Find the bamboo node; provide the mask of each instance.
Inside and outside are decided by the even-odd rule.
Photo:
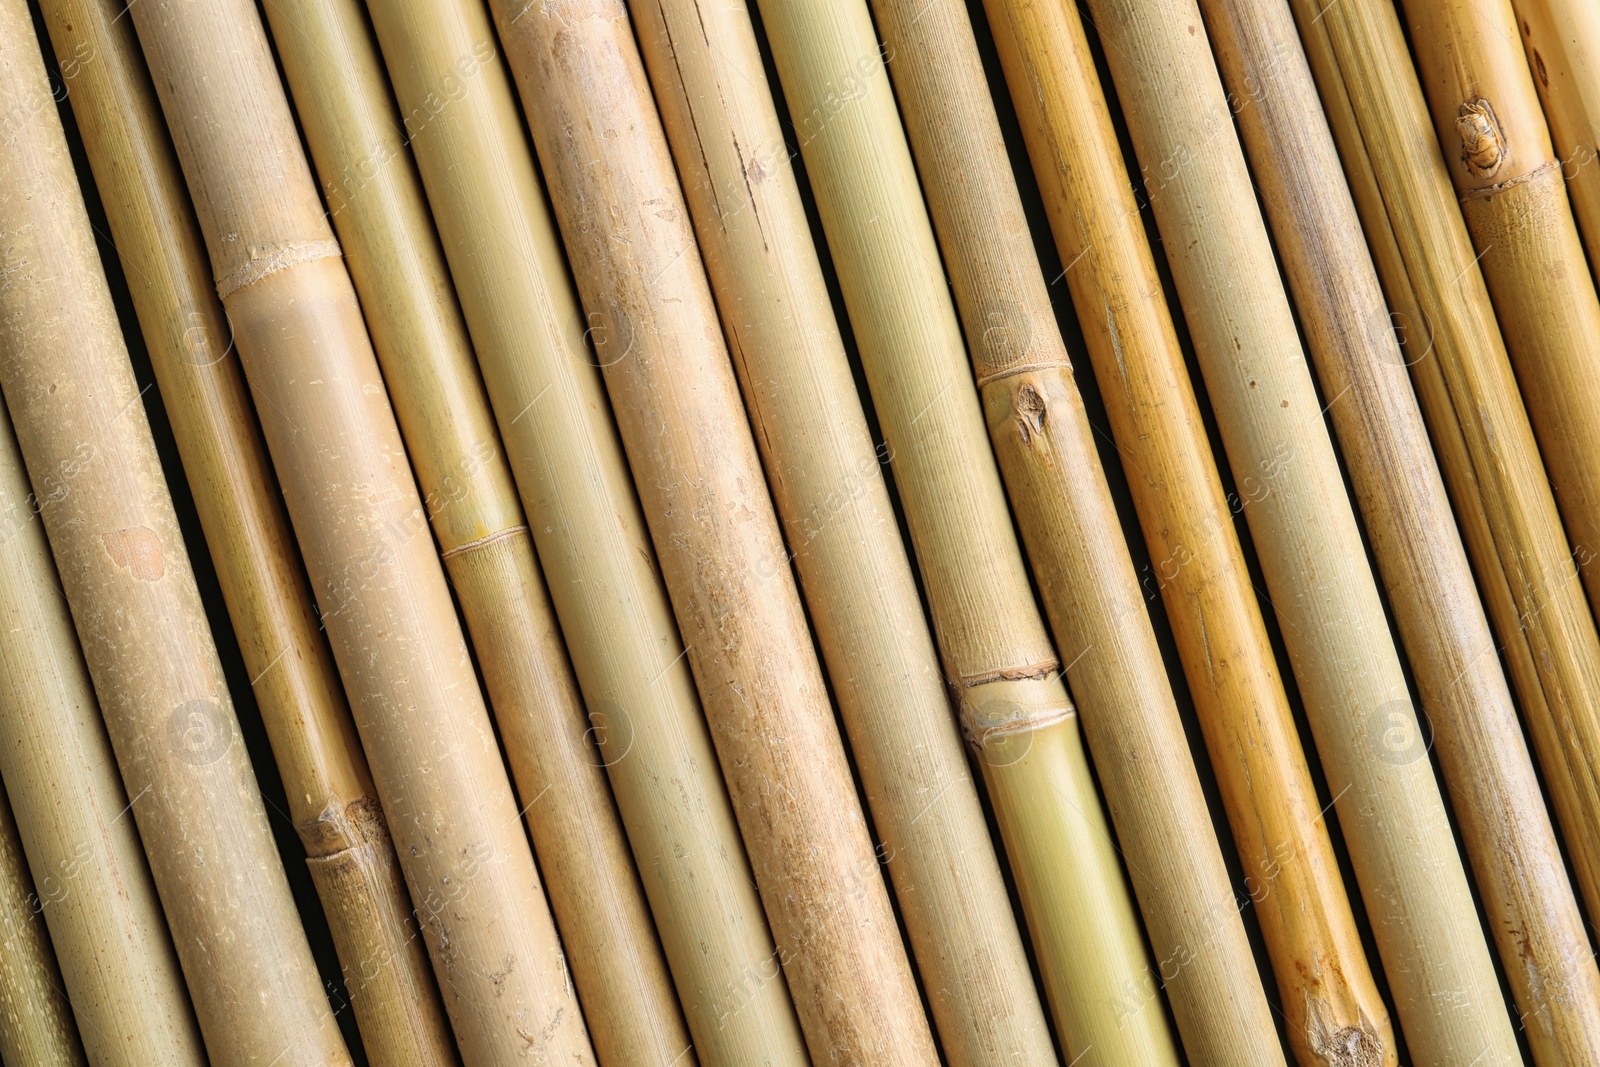
[[[441,552],[441,559],[446,560],[461,554],[484,547],[500,540],[522,534],[529,534],[529,527],[525,524],[508,528],[462,544]]]
[[[1072,374],[1073,366],[1068,359],[1053,359],[1041,361],[1022,363],[981,375],[977,378],[977,384],[980,389],[993,382],[1021,374],[1062,370]]]
[[[1458,110],[1456,125],[1462,141],[1462,160],[1472,174],[1479,178],[1490,178],[1499,170],[1508,154],[1503,131],[1492,106],[1485,98],[1478,99],[1462,103]]]
[[[974,679],[962,679],[959,695],[959,713],[961,729],[967,742],[979,751],[985,751],[993,742],[1028,735],[1071,718],[1075,713],[1075,707],[1060,681],[1058,664],[1052,663],[989,672]],[[1008,755],[1005,762],[1014,762],[1027,751],[1009,743],[1003,747]]]
[[[1507,191],[1519,185],[1539,179],[1549,172],[1562,167],[1562,160],[1552,159],[1534,169],[1495,185],[1466,191],[1459,198],[1461,203],[1490,198],[1496,195]]]
[[[327,239],[292,243],[254,257],[237,269],[217,281],[216,288],[219,298],[225,300],[239,289],[259,281],[273,274],[303,263],[325,258],[342,258],[342,249],[336,240]]]

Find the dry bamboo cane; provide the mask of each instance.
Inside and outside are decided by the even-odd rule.
[[[267,0],[265,8],[319,174],[346,174],[367,158],[387,159],[358,193],[341,199],[337,182],[326,183],[333,218],[423,495],[424,505],[473,640],[597,1055],[604,1065],[693,1063],[689,1038],[566,653],[416,170],[410,161],[379,54],[358,0]]]
[[[604,374],[678,618],[797,1011],[814,1058],[868,1064],[933,1064],[938,1057],[845,758],[792,572],[783,568],[784,546],[663,130],[624,6],[617,0],[558,0],[540,5],[508,0],[490,5],[518,85],[579,288],[595,321],[632,341],[620,358],[606,358]]]
[[[1517,39],[1517,21],[1509,0],[1411,0],[1403,5],[1411,26],[1418,68],[1445,157],[1494,307],[1592,608],[1600,605],[1600,550],[1600,349],[1600,305],[1569,203],[1560,160],[1556,159],[1529,65]]]
[[[1123,166],[1082,28],[1062,5],[996,2],[990,22],[1009,78],[1090,351],[1100,378],[1164,598],[1275,970],[1292,1048],[1304,1064],[1394,1063],[1396,1051],[1388,1014],[1369,971],[1269,641]],[[1170,721],[1174,747],[1184,743],[1170,696],[1147,680],[1163,678],[1160,654],[1143,614],[1138,584],[1125,553],[1087,570],[1075,562],[1116,543],[1117,519],[1102,478],[1073,480],[1074,470],[1098,470],[1094,446],[1025,227],[997,124],[987,108],[984,132],[954,141],[961,124],[932,105],[910,123],[914,143],[925,142],[923,173],[987,172],[967,188],[1003,188],[1009,195],[983,210],[972,195],[930,196],[937,223],[960,253],[946,257],[966,318],[991,429],[1064,656],[1078,664],[1073,681],[1092,727],[1094,707],[1146,707],[1147,718]],[[1266,1056],[1279,1057],[1269,1018],[1255,1021]],[[918,13],[912,30],[926,37],[938,20]],[[916,36],[901,41],[886,31],[898,50],[920,52]],[[1095,593],[1108,574],[1119,584],[1110,599]],[[1012,218],[1010,253],[995,237]],[[960,66],[954,56],[927,65],[930,72]],[[932,87],[901,97],[935,100],[942,96]],[[920,66],[896,69],[909,84]],[[976,52],[965,63],[981,78]],[[1193,1029],[1193,1009],[1178,1020]],[[1002,304],[991,293],[1016,294]]]
[[[1341,166],[1288,7],[1282,0],[1206,0],[1207,25],[1222,68],[1240,96],[1246,84],[1273,84],[1238,113],[1241,130],[1318,370],[1379,564],[1431,723],[1467,851],[1518,1007],[1522,1013],[1537,1064],[1600,1063],[1600,973],[1581,947],[1588,941],[1506,681],[1411,385],[1351,194],[1340,178]],[[1426,742],[1404,733],[1404,723],[1385,759],[1424,759]]]
[[[339,1065],[351,1063],[325,997],[288,888],[214,647],[82,203],[25,3],[7,0],[0,5],[0,110],[6,116],[8,149],[0,158],[0,233],[5,237],[6,263],[0,297],[0,377],[33,485],[43,488],[41,513],[210,1057],[215,1064]]]
[[[1511,1064],[1520,1058],[1431,763],[1424,759],[1401,762],[1381,758],[1387,730],[1419,730],[1403,673],[1299,339],[1239,141],[1231,128],[1232,114],[1247,98],[1225,96],[1194,0],[1136,4],[1126,0],[1090,0],[1136,148],[1152,188],[1152,205],[1237,483],[1249,499],[1244,509],[1284,637],[1411,1053],[1420,1063]],[[1281,92],[1276,73],[1301,59],[1293,55],[1259,74],[1251,95]]]
[[[311,608],[310,594],[220,304],[211,285],[205,249],[133,29],[117,0],[47,0],[42,4],[166,406],[253,688],[285,786],[289,808],[330,925],[368,1057],[376,1064],[449,1064],[456,1060],[424,947],[410,916],[411,905],[334,664]]]
[[[712,747],[598,372],[586,347],[582,318],[487,13],[477,2],[384,3],[369,5],[416,159],[523,500],[552,597],[606,762],[614,792],[701,1063],[803,1065],[804,1047]],[[334,200],[358,196],[379,159],[330,180]]]
[[[123,788],[41,524],[35,521],[39,500],[32,494],[7,414],[0,405],[0,626],[7,636],[0,644],[0,768],[39,887],[36,906],[49,928],[89,1061],[100,1067],[146,1067],[150,1064],[204,1065],[206,1057],[171,940]],[[5,1051],[6,1063],[56,1062],[32,1055],[15,1057]],[[0,957],[26,959],[24,952],[7,948]]]
[[[440,985],[466,1064],[510,1064],[530,1055],[564,1063],[591,1064],[593,1054],[566,973],[555,931],[436,551],[419,517],[421,505],[354,292],[325,219],[253,4],[239,1],[204,5],[151,4],[133,13],[210,248],[212,263],[309,569],[384,808],[429,944]]]
[[[1511,677],[1590,915],[1600,901],[1600,779],[1578,752],[1600,752],[1600,648],[1549,486],[1466,229],[1457,205],[1396,14],[1387,4],[1342,3],[1322,14],[1310,0],[1291,1],[1390,307],[1408,339],[1403,350],[1491,620],[1504,649]],[[1567,1011],[1568,987],[1586,966],[1587,942],[1542,948],[1535,962],[1520,952],[1511,970],[1524,969],[1535,1006],[1519,1004],[1525,1026],[1556,1027],[1555,1018],[1528,1018]]]
[[[946,1059],[955,1067],[1021,1062],[1043,1065],[1056,1062],[1050,1035],[977,796],[920,601],[838,329],[746,6],[677,2],[633,5],[640,42],[676,160],[748,408],[761,430],[758,443],[852,746]]]

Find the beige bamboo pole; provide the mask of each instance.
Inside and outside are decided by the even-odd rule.
[[[1600,565],[1589,565],[1600,559],[1600,349],[1600,305],[1565,189],[1566,184],[1518,34],[1517,19],[1509,0],[1413,0],[1405,4],[1418,69],[1449,169],[1539,446],[1592,607],[1600,608]]]
[[[693,1063],[687,1032],[566,653],[416,170],[409,157],[380,58],[359,0],[267,0],[265,9],[319,174],[348,173],[370,154],[389,160],[357,194],[331,203],[331,212],[447,571],[465,616],[523,805],[563,944],[599,1059],[603,1064]]]
[[[528,1055],[587,1065],[593,1056],[534,863],[436,552],[419,517],[422,507],[348,275],[326,222],[256,11],[248,0],[182,8],[149,6],[132,14],[169,122],[275,464],[371,766],[464,1060],[468,1065],[520,1063]]]
[[[1225,95],[1194,0],[1132,5],[1128,0],[1090,0],[1134,143],[1152,191],[1151,202],[1236,481],[1250,502],[1244,507],[1377,942],[1409,1049],[1421,1062],[1515,1063],[1519,1055],[1430,761],[1380,759],[1386,732],[1420,728],[1326,426],[1239,141],[1231,129],[1232,113],[1249,99]],[[1258,72],[1253,94],[1281,92],[1275,68]],[[1287,70],[1299,59],[1274,57]]]
[[[21,0],[5,0],[0,9],[0,113],[8,116],[8,149],[0,159],[0,232],[6,233],[6,268],[0,288],[0,378],[32,483],[43,491],[41,513],[137,823],[213,1064],[329,1065],[349,1063],[296,914],[211,638],[83,206],[26,6]]]
[[[1319,19],[1311,3],[1292,4],[1390,307],[1408,339],[1403,350],[1489,614],[1504,655],[1589,914],[1600,901],[1600,778],[1582,752],[1595,753],[1600,717],[1600,646],[1493,312],[1395,12],[1385,5],[1342,4]],[[1575,960],[1559,947],[1542,952],[1526,978],[1530,989],[1564,990]]]
[[[518,84],[578,286],[593,320],[632,343],[619,359],[603,348],[604,374],[721,762],[812,1057],[878,1064],[933,1064],[936,1052],[847,764],[793,577],[781,564],[784,547],[672,161],[625,9],[620,2],[525,4],[514,0],[489,5]]]
[[[739,835],[599,374],[585,343],[583,320],[487,12],[481,4],[376,2],[369,6],[498,422],[533,534],[618,804],[701,1063],[804,1065],[804,1044]],[[329,199],[358,195],[370,166],[338,175]]]
[[[1302,1063],[1394,1062],[1396,1050],[1387,1012],[1368,968],[1276,664],[1126,176],[1082,28],[1065,6],[995,2],[990,22],[1014,95],[1090,351],[1099,376],[1168,611],[1276,974],[1291,1045]],[[974,45],[938,47],[932,63],[893,66],[968,332],[993,438],[1063,654],[1077,665],[1072,680],[1092,724],[1094,708],[1143,707],[1148,720],[1168,723],[1168,745],[1181,751],[1184,740],[1127,553],[1106,554],[1121,532],[1026,227],[992,107],[968,119],[943,81],[984,76]],[[955,22],[970,43],[961,9],[924,12],[883,0],[879,23],[897,53],[927,54],[943,21]],[[1269,1018],[1258,1021],[1261,1048],[1278,1055]]]
[[[633,5],[636,26],[750,414],[761,427],[758,443],[882,844],[879,851],[895,889],[946,1059],[952,1065],[1056,1062],[1049,1030],[998,866],[915,584],[840,336],[746,6],[677,3]]]
[[[40,501],[31,491],[8,416],[0,405],[0,624],[7,637],[0,645],[0,770],[39,889],[34,904],[49,927],[62,973],[60,987],[70,999],[89,1062],[101,1067],[143,1067],[150,1063],[201,1065],[207,1060],[180,969],[123,788],[41,524],[35,520]],[[12,1056],[12,1049],[0,1055],[8,1063],[57,1062],[39,1054]],[[19,944],[0,953],[20,966],[29,957]]]
[[[1492,931],[1538,1064],[1600,1063],[1600,975],[1585,948],[1587,937],[1494,644],[1394,331],[1372,328],[1391,320],[1343,170],[1287,5],[1279,0],[1206,0],[1205,11],[1219,63],[1240,99],[1252,84],[1273,84],[1239,111],[1239,125],[1324,389],[1376,556],[1434,733],[1445,778]],[[1386,758],[1422,760],[1426,744],[1401,732],[1401,746]]]
[[[315,619],[303,571],[220,303],[210,282],[205,250],[134,31],[117,0],[45,0],[42,6],[162,394],[256,698],[285,785],[290,811],[329,923],[368,1058],[376,1064],[446,1064],[455,1062],[453,1045],[370,774],[330,654]]]

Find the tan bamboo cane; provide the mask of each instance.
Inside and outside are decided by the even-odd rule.
[[[338,1065],[350,1062],[325,997],[287,885],[206,620],[103,274],[58,117],[43,102],[51,95],[25,3],[9,0],[0,5],[0,112],[8,117],[7,150],[0,158],[0,231],[6,235],[6,267],[0,289],[0,377],[32,483],[43,490],[41,513],[62,582],[211,1060],[218,1064]]]
[[[991,22],[1064,263],[1130,482],[1163,595],[1274,967],[1292,1048],[1303,1064],[1394,1063],[1396,1051],[1388,1014],[1370,974],[1267,634],[1123,166],[1082,28],[1063,5],[996,2]],[[966,189],[1004,189],[1009,195],[981,211],[972,193],[929,195],[945,242],[961,251],[946,258],[967,324],[993,436],[1064,655],[1079,664],[1072,684],[1087,708],[1143,705],[1182,739],[1170,694],[1149,689],[1163,671],[1130,562],[1083,568],[1099,545],[1116,544],[1117,517],[1101,478],[1072,480],[1074,469],[1096,470],[1096,452],[1026,229],[993,110],[986,109],[983,133],[954,140],[964,125],[949,114],[957,97],[932,85],[901,96],[946,103],[907,108],[914,144],[925,143],[923,173],[986,173]],[[885,31],[898,50],[912,50],[939,20],[907,11],[908,37]],[[898,81],[909,85],[923,66],[897,68]],[[958,57],[946,56],[927,71],[960,69]],[[974,79],[982,75],[975,50],[963,58]],[[1014,218],[1009,254],[996,236]],[[1118,592],[1108,598],[1095,593],[1110,574]],[[1261,1045],[1276,1055],[1268,1018]]]
[[[814,1058],[867,1064],[933,1064],[938,1057],[845,758],[794,579],[782,564],[784,546],[685,205],[625,7],[617,0],[558,2],[531,6],[512,0],[489,5],[517,82],[578,286],[593,320],[632,342],[621,358],[599,357],[678,619],[795,1005]]]
[[[1050,1035],[973,783],[916,587],[840,336],[747,9],[743,4],[678,3],[633,5],[640,42],[681,178],[747,406],[761,428],[758,443],[882,844],[879,852],[894,886],[946,1059],[953,1065],[1056,1062]]]
[[[803,1065],[806,1053],[720,773],[599,374],[585,343],[584,323],[486,9],[474,2],[382,2],[369,7],[514,473],[554,602],[685,1014],[702,1063]],[[330,199],[358,196],[371,166],[337,175]]]
[[[36,890],[10,806],[0,788],[0,1062],[9,1067],[79,1067],[88,1063],[66,994],[41,909],[45,903]]]
[[[423,945],[410,915],[411,905],[334,665],[314,616],[306,581],[220,303],[211,285],[205,249],[133,29],[117,0],[48,0],[42,5],[155,371],[255,694],[285,786],[289,807],[330,926],[368,1058],[376,1064],[448,1064],[455,1054]]]
[[[1412,0],[1404,4],[1422,84],[1479,262],[1592,607],[1600,608],[1600,557],[1600,349],[1600,305],[1568,199],[1561,162],[1556,156],[1509,0]]]
[[[89,1061],[100,1067],[143,1067],[148,1064],[203,1065],[207,1060],[180,969],[123,788],[41,524],[35,520],[41,500],[32,493],[7,413],[0,407],[0,628],[0,770],[38,886],[35,906],[50,931],[62,973],[61,988],[70,1000]],[[32,1055],[14,1057],[8,1050],[1,1057],[9,1063],[56,1062]],[[20,946],[0,951],[0,958],[27,960]]]
[[[1379,565],[1418,683],[1474,874],[1537,1064],[1600,1063],[1600,974],[1585,950],[1586,935],[1512,700],[1394,331],[1349,188],[1340,180],[1341,165],[1287,5],[1279,0],[1204,0],[1208,26],[1221,68],[1241,100],[1250,85],[1273,85],[1239,110],[1239,123],[1322,384]],[[1389,759],[1420,760],[1427,754],[1423,739],[1405,734],[1403,725]]]
[[[607,1065],[691,1062],[690,1043],[634,865],[552,609],[416,170],[410,160],[380,57],[359,0],[268,0],[264,6],[319,175],[350,173],[366,158],[386,158],[359,192],[341,200],[332,184],[330,207],[445,566],[462,608],[523,804],[547,889],[597,1055]]]
[[[1405,679],[1299,339],[1239,141],[1231,129],[1232,112],[1249,99],[1225,95],[1194,0],[1135,5],[1125,0],[1090,0],[1134,143],[1152,189],[1151,202],[1236,481],[1249,499],[1244,511],[1272,598],[1409,1048],[1422,1062],[1516,1063],[1519,1054],[1430,761],[1380,759],[1386,731],[1418,728]],[[1272,72],[1262,70],[1253,93],[1281,92]]]
[[[150,6],[133,14],[211,253],[212,264],[322,611],[407,880],[418,909],[448,1012],[466,1064],[510,1064],[531,1056],[567,1063],[591,1064],[593,1056],[530,850],[436,552],[419,518],[422,507],[350,281],[322,211],[256,11],[246,0],[200,6]]]
[[[1429,117],[1398,19],[1391,7],[1363,3],[1342,4],[1320,17],[1313,4],[1291,1],[1387,298],[1408,341],[1403,350],[1495,632],[1499,638],[1581,891],[1592,916],[1600,899],[1600,781],[1590,757],[1600,736],[1600,647],[1537,448]],[[1559,1002],[1568,971],[1588,952],[1581,944],[1542,952],[1537,966],[1524,961],[1529,989],[1550,988]]]

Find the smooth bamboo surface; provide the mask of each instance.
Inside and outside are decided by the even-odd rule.
[[[757,440],[881,842],[879,855],[893,884],[947,1062],[956,1065],[1056,1062],[1048,1026],[1002,879],[915,584],[840,336],[746,7],[677,2],[633,5],[641,48],[678,167],[747,407],[760,430]]]
[[[357,194],[339,200],[337,181],[327,182],[331,211],[443,560],[472,638],[597,1055],[605,1065],[693,1063],[688,1036],[617,810],[566,653],[417,172],[410,158],[377,47],[358,0],[267,0],[266,10],[319,175],[351,173],[370,157],[387,159]]]
[[[781,565],[785,550],[664,133],[624,6],[615,0],[574,0],[531,6],[510,0],[490,5],[514,74],[581,295],[593,321],[630,343],[623,353],[602,352],[599,358],[717,749],[811,1056],[868,1064],[933,1064],[937,1054],[854,786],[792,573]]]
[[[1208,26],[1221,64],[1239,96],[1247,83],[1274,85],[1239,111],[1241,129],[1326,397],[1395,615],[1410,657],[1474,875],[1535,1056],[1540,1064],[1600,1063],[1600,973],[1585,950],[1586,934],[1510,693],[1407,371],[1367,244],[1327,121],[1311,121],[1322,109],[1287,5],[1277,0],[1227,0],[1207,4]],[[1402,725],[1386,742],[1386,759],[1422,760],[1428,743]]]
[[[290,811],[333,936],[367,1055],[376,1064],[446,1064],[456,1062],[448,1028],[389,835],[332,659],[313,612],[310,593],[220,303],[211,284],[205,249],[137,41],[116,0],[48,0],[42,5],[152,363],[262,718],[285,786]]]
[[[1411,1055],[1419,1063],[1514,1063],[1519,1055],[1431,761],[1384,759],[1384,737],[1392,729],[1421,731],[1334,451],[1239,141],[1229,130],[1232,113],[1252,99],[1225,93],[1194,0],[1134,5],[1125,0],[1092,0],[1091,9],[1101,33],[1179,295],[1254,541]],[[1259,71],[1251,95],[1284,92],[1282,75]],[[1303,60],[1291,50],[1274,54],[1274,71],[1291,70]]]
[[[218,282],[330,638],[426,938],[463,1059],[468,1064],[509,1064],[537,1054],[562,1063],[592,1064],[593,1056],[530,850],[440,564],[348,274],[329,229],[254,7],[242,0],[177,11],[153,5],[133,14],[174,135]]]
[[[1423,88],[1499,323],[1591,606],[1600,608],[1600,348],[1600,304],[1569,202],[1561,162],[1556,157],[1510,0],[1412,0],[1404,4]]]
[[[1583,897],[1593,915],[1600,878],[1594,829],[1600,813],[1600,781],[1582,760],[1569,758],[1570,740],[1594,740],[1600,678],[1592,621],[1511,369],[1396,15],[1385,5],[1352,4],[1319,19],[1312,5],[1293,0],[1294,10],[1395,324],[1407,343],[1402,347],[1490,620],[1501,647]],[[1545,1025],[1553,1036],[1586,950],[1558,940],[1506,958],[1519,1003],[1529,1033]],[[1547,1022],[1529,1023],[1528,1016],[1550,1015]]]
[[[1157,562],[1150,594],[1160,591],[1170,619],[1274,969],[1292,1049],[1303,1064],[1394,1063],[1396,1041],[1363,952],[1256,597],[1120,154],[1082,28],[1070,12],[1056,5],[997,1],[990,5],[995,36],[1074,299],[1152,559]],[[1109,629],[1146,665],[1121,668],[1124,678],[1159,679],[1160,656],[1140,609],[1140,592],[1129,565],[1114,602],[1132,607],[1107,615],[1099,630],[1071,629],[1096,603],[1075,581],[1062,533],[1075,527],[1062,455],[1092,463],[1095,451],[1062,348],[1047,352],[1038,338],[1055,339],[1042,278],[1033,287],[1034,314],[984,346],[978,366],[1000,455],[1016,467],[1023,529],[1037,523],[1031,553],[1066,652],[1102,655]],[[1115,531],[1116,515],[1107,499],[1099,523]],[[968,290],[1017,291],[971,280]],[[983,228],[973,227],[970,246],[984,249]],[[1066,405],[1080,429],[1053,411]]]
[[[0,771],[38,887],[27,911],[9,911],[11,936],[24,939],[0,952],[23,973],[30,957],[18,918],[49,930],[62,975],[50,996],[70,1001],[89,1061],[100,1067],[145,1067],[150,1063],[203,1066],[206,1057],[182,975],[95,698],[49,548],[8,416],[0,407],[0,625],[7,637],[0,645]],[[17,1056],[0,1041],[7,1064],[56,1063],[41,1052]],[[0,1022],[0,1035],[27,1032]]]
[[[707,1064],[797,1066],[806,1062],[804,1045],[745,854],[598,371],[588,347],[581,313],[486,10],[475,2],[370,4],[369,8],[524,505],[572,660],[700,1061]],[[358,194],[363,172],[339,175],[340,195]],[[590,332],[603,352],[607,334]]]
[[[9,265],[0,295],[0,380],[33,485],[42,490],[41,515],[184,974],[212,1064],[340,1065],[350,1062],[323,991],[291,897],[212,640],[102,269],[27,11],[21,0],[0,4],[0,97],[12,120],[0,166],[0,221]]]

